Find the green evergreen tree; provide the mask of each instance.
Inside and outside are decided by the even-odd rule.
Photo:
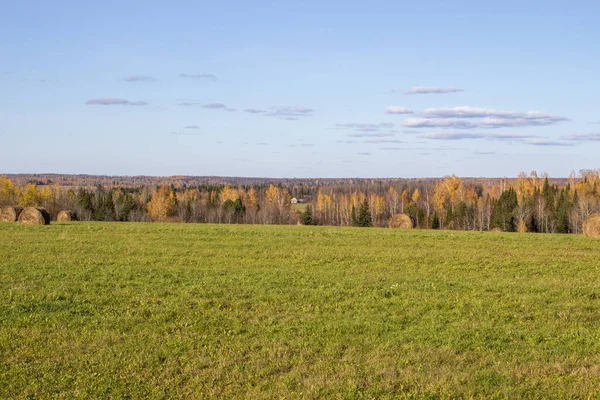
[[[79,189],[78,191],[77,198],[77,205],[84,211],[89,211],[93,216],[94,210],[92,196],[87,190],[83,189]]]
[[[440,229],[440,223],[439,218],[437,214],[437,211],[434,211],[433,217],[432,220],[432,229]]]
[[[492,216],[492,228],[499,228],[506,232],[515,232],[517,229],[517,222],[514,216],[515,209],[518,207],[517,193],[511,188],[504,191],[496,202],[494,208]]]
[[[561,191],[558,201],[557,206],[557,233],[569,233],[569,213],[572,206],[567,197],[565,191]]]
[[[356,206],[352,205],[351,210],[351,217],[350,215],[351,222],[351,226],[359,226],[357,217],[355,207]]]
[[[370,227],[372,226],[372,222],[369,204],[367,199],[365,196],[365,199],[361,205],[359,209],[359,212],[357,218],[357,222],[358,226],[363,227]]]
[[[119,217],[120,221],[127,221],[129,220],[129,216],[132,211],[136,209],[137,205],[132,196],[128,193],[123,196],[123,197],[121,201],[121,206],[122,206],[121,210],[121,214]]]
[[[110,191],[105,193],[104,198],[102,203],[104,216],[104,220],[107,221],[114,221],[115,219],[115,207],[112,195],[112,191]]]
[[[307,206],[302,215],[302,221],[304,225],[312,225],[315,223],[313,223],[311,207],[309,206]]]

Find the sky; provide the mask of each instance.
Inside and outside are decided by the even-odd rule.
[[[600,168],[600,76],[600,2],[594,1],[325,1],[101,1],[2,1],[0,5],[0,173],[66,173],[116,175],[199,175],[269,177],[439,177],[454,174],[467,177],[509,177],[534,170],[565,178],[573,171]]]

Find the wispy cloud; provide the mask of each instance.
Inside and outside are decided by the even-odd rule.
[[[394,143],[398,144],[402,143],[406,143],[405,141],[393,139],[389,139],[379,138],[380,139],[375,139],[365,140],[364,143],[375,144],[390,143]]]
[[[385,109],[385,113],[390,114],[412,114],[413,112],[414,111],[406,107],[400,106],[389,106]]]
[[[188,125],[183,128],[185,129],[199,129],[199,126],[195,125]]]
[[[312,115],[314,111],[313,109],[301,106],[285,106],[281,107],[273,107],[268,110],[264,115],[271,117],[275,117],[287,120],[296,120],[300,118],[307,117]]]
[[[451,151],[462,151],[466,150],[466,148],[454,147],[383,147],[379,150],[400,151],[444,151],[442,152]]]
[[[247,113],[256,114],[264,113],[266,112],[265,110],[250,108],[242,110]]]
[[[339,128],[352,130],[360,132],[379,132],[385,130],[390,130],[394,128],[394,123],[381,122],[383,123],[352,123],[336,124],[335,126]]]
[[[369,156],[372,154],[369,152],[359,152],[355,154],[357,154],[358,155],[365,156]]]
[[[141,75],[133,75],[135,76],[130,76],[123,79],[126,82],[145,82],[149,83],[157,81],[157,79],[153,77]]]
[[[350,137],[357,138],[375,138],[390,137],[394,136],[394,133],[388,132],[365,132],[363,133],[356,133],[347,135]]]
[[[409,118],[404,121],[403,126],[410,128],[443,128],[466,129],[472,129],[478,127],[478,125],[470,122],[455,118],[449,119],[440,119],[418,118]]]
[[[573,146],[576,144],[572,142],[567,142],[554,140],[546,139],[533,139],[528,141],[525,143],[529,145],[540,146],[555,146],[566,147]]]
[[[477,139],[482,139],[486,137],[486,135],[481,133],[433,133],[429,134],[425,134],[420,136],[420,137],[428,139],[439,140],[454,140]]]
[[[493,134],[488,136],[489,138],[493,138],[495,140],[500,140],[515,141],[529,139],[538,137],[538,135],[527,134],[515,133],[500,133],[498,134]]]
[[[130,101],[125,99],[119,98],[98,98],[94,99],[87,100],[85,104],[90,105],[119,105],[140,106],[144,106],[150,104],[145,101]]]
[[[569,121],[569,119],[562,116],[549,114],[538,111],[517,112],[465,106],[460,107],[446,108],[430,108],[425,110],[420,116],[420,118],[410,118],[405,121],[404,126],[421,128],[426,127],[430,128],[435,127],[451,127],[459,129],[470,129],[479,127],[484,128],[503,128],[510,127],[543,126],[552,125],[564,121]],[[466,119],[476,119],[476,122],[471,122],[463,121]]]
[[[464,89],[456,87],[434,87],[416,86],[405,92],[405,94],[409,95],[414,94],[439,94],[450,93],[463,92]]]
[[[194,106],[201,105],[201,103],[193,101],[186,100],[178,103],[179,106]]]
[[[562,140],[577,141],[592,141],[590,142],[600,141],[600,133],[589,133],[587,134],[573,134],[568,136],[562,137],[561,138]]]
[[[492,151],[474,151],[473,154],[482,155],[492,155],[497,153],[493,151]]]
[[[511,141],[524,141],[522,140],[537,138],[537,135],[533,135],[517,133],[503,133],[497,134],[462,132],[447,132],[445,133],[430,133],[418,136],[421,138],[436,140],[467,140],[484,139],[488,140]]]
[[[183,78],[198,79],[215,81],[218,79],[216,75],[212,74],[204,73],[195,74],[185,73],[181,73],[180,72],[179,77]]]
[[[501,111],[492,109],[464,106],[449,108],[431,108],[427,109],[423,112],[422,116],[426,118],[440,118],[444,119],[451,118],[484,118],[480,124],[490,126],[512,124],[513,126],[536,125],[534,126],[549,125],[563,121],[568,121],[569,119],[561,116],[548,114],[538,111],[517,112],[509,111]]]
[[[221,103],[210,103],[202,105],[202,108],[213,109],[227,109],[227,106]]]

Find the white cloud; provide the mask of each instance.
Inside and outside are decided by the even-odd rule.
[[[528,141],[525,143],[529,145],[542,146],[559,146],[563,147],[563,146],[567,147],[576,145],[574,144],[576,143],[559,141],[547,139],[533,139]]]
[[[452,108],[433,108],[427,109],[417,118],[409,118],[402,124],[406,127],[421,128],[450,127],[460,129],[470,129],[479,127],[484,128],[503,128],[512,127],[543,126],[552,125],[564,121],[570,121],[565,117],[543,113],[538,111],[518,112],[509,112],[490,109],[470,107],[456,107]],[[473,122],[465,121],[467,119],[477,119]]]
[[[207,103],[209,104],[205,104],[201,107],[205,108],[210,109],[227,109],[227,106],[221,103]]]
[[[394,136],[394,133],[384,132],[363,132],[365,133],[360,133],[350,134],[347,136],[355,138],[370,137],[389,137]]]
[[[476,139],[482,139],[486,137],[486,135],[481,133],[466,133],[459,132],[461,133],[438,133],[426,134],[419,136],[427,139],[440,140],[453,140]]]
[[[402,140],[390,139],[385,139],[381,138],[383,139],[375,139],[365,140],[364,143],[376,144],[389,143],[395,143],[397,144],[402,143],[406,143],[406,142]]]
[[[146,82],[151,83],[149,82],[154,82],[158,79],[152,77],[140,75],[136,75],[134,76],[130,76],[124,79],[124,81],[129,82]]]
[[[421,138],[436,140],[458,140],[481,139],[491,140],[508,141],[522,141],[528,139],[537,138],[537,135],[532,135],[517,133],[507,133],[495,134],[483,133],[461,132],[449,132],[445,133],[430,133],[418,136]]]
[[[385,113],[390,114],[412,114],[413,112],[414,111],[406,107],[398,106],[389,106],[385,109]]]
[[[92,99],[88,100],[85,104],[90,105],[121,105],[140,106],[144,106],[150,104],[145,101],[130,101],[125,99],[119,98],[98,98],[96,99]]]
[[[446,128],[465,129],[469,129],[476,128],[478,125],[470,122],[455,118],[447,119],[440,119],[418,118],[409,118],[404,121],[403,126],[410,128]]]
[[[490,128],[517,127],[532,126],[543,126],[550,125],[569,120],[568,118],[556,115],[549,114],[538,111],[516,112],[465,106],[449,108],[430,108],[425,110],[421,115],[424,119],[431,120],[439,120],[445,122],[423,122],[420,124],[428,127],[439,126],[450,126],[459,127],[459,125],[471,128],[477,127]],[[479,119],[477,123],[462,124],[458,122],[452,124],[447,121],[460,119]]]
[[[563,140],[576,141],[600,141],[600,133],[591,133],[587,134],[574,134],[564,137],[560,138]]]
[[[434,87],[416,86],[405,92],[405,94],[438,94],[451,93],[462,92],[465,90],[457,87]]]
[[[296,120],[302,117],[307,117],[313,114],[314,110],[306,107],[300,106],[284,106],[282,107],[273,107],[264,115],[272,117],[276,117],[287,120]]]
[[[339,128],[349,129],[354,130],[360,132],[379,132],[383,130],[389,130],[394,128],[394,123],[381,122],[383,123],[354,123],[336,124],[335,126]]]

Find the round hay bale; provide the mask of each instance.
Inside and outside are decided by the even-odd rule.
[[[72,210],[63,210],[58,213],[56,220],[60,222],[76,221],[77,220],[76,215]]]
[[[393,216],[390,220],[388,224],[389,228],[398,229],[413,229],[414,225],[412,218],[407,214],[403,214],[401,213]]]
[[[32,207],[26,207],[21,213],[19,217],[19,223],[27,225],[46,225],[50,224],[50,216],[46,209],[39,207],[40,208]]]
[[[23,209],[21,207],[5,206],[0,209],[0,221],[3,222],[16,222],[18,219]]]
[[[503,232],[503,230],[501,228],[497,227],[496,227],[492,229],[491,228],[490,232],[499,233]]]
[[[600,213],[598,213],[590,216],[586,219],[583,225],[583,232],[585,237],[592,238],[600,238]]]

